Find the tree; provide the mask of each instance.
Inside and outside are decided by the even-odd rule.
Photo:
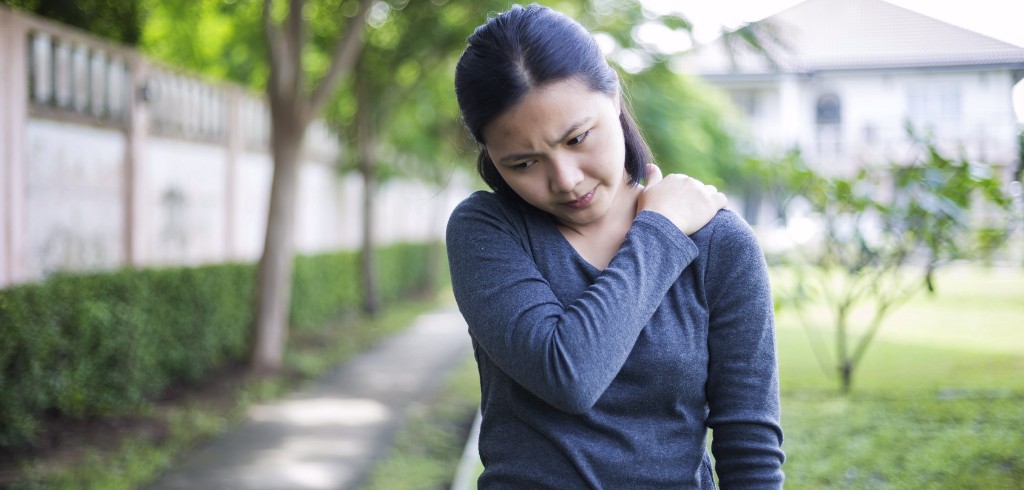
[[[364,185],[362,264],[364,311],[372,314],[379,307],[374,250],[374,195],[380,182],[392,173],[414,174],[421,180],[442,182],[456,161],[471,167],[469,156],[474,153],[462,127],[452,92],[455,61],[464,47],[471,26],[481,23],[488,13],[506,9],[508,4],[502,1],[455,3],[393,1],[376,3],[371,18],[371,28],[354,77],[354,90],[340,93],[342,98],[357,95],[332,105],[331,124],[348,132],[350,142],[358,149],[353,167],[362,174]],[[685,172],[710,182],[723,183],[734,173],[739,156],[728,114],[728,104],[694,79],[674,73],[668,66],[668,55],[635,39],[636,26],[642,23],[657,23],[671,29],[688,31],[691,25],[679,15],[654,15],[635,1],[565,1],[552,5],[587,25],[600,36],[611,37],[620,49],[640,54],[651,63],[634,73],[621,70],[638,119],[658,160],[670,171]],[[745,42],[756,44],[757,38],[747,35]]]
[[[556,7],[579,20],[599,38],[611,63],[617,66],[634,115],[651,149],[655,159],[665,172],[685,173],[732,192],[742,191],[745,154],[739,114],[726,95],[681,70],[684,65],[676,63],[690,44],[680,41],[667,43],[655,41],[644,33],[657,32],[664,34],[660,39],[692,38],[692,25],[683,9],[665,4],[655,12],[642,2],[623,0],[591,0],[587,2],[561,2]],[[742,50],[772,60],[768,47],[779,47],[780,39],[774,27],[763,23],[753,23],[734,30],[724,30],[720,33],[730,50]]]
[[[0,4],[26,9],[38,15],[83,29],[105,38],[130,45],[135,45],[139,43],[141,31],[145,16],[140,6],[141,0],[0,0]]]
[[[149,56],[175,66],[221,80],[230,80],[256,91],[265,92],[269,70],[267,51],[261,24],[262,2],[210,0],[141,0],[147,13],[141,35],[140,49]]]
[[[741,147],[739,118],[724,95],[691,76],[673,72],[664,62],[658,62],[647,69],[626,79],[626,87],[635,116],[655,157],[664,172],[684,173],[729,191],[735,191],[742,180],[739,176],[741,164],[744,160]]]
[[[820,365],[827,373],[834,368],[842,393],[851,391],[854,373],[887,315],[923,289],[935,291],[935,271],[955,260],[975,258],[991,250],[1008,237],[1012,204],[991,164],[944,156],[931,141],[909,133],[921,150],[921,157],[909,165],[896,164],[862,168],[853,177],[821,176],[792,158],[774,164],[767,174],[788,184],[790,194],[804,197],[819,228],[818,239],[794,250],[789,263],[793,281],[791,289],[780,291],[784,307],[796,308],[810,336]],[[830,350],[814,335],[820,325],[809,310],[823,303],[831,312],[834,347]]]
[[[298,173],[304,136],[308,126],[330,98],[340,79],[353,69],[363,42],[363,35],[371,0],[359,0],[351,15],[345,19],[334,18],[345,26],[323,74],[314,82],[307,78],[305,63],[308,56],[309,33],[303,10],[305,0],[289,0],[281,9],[274,9],[281,3],[265,0],[262,15],[270,69],[267,84],[267,92],[271,116],[271,152],[274,163],[274,171],[264,249],[258,268],[257,291],[251,354],[251,369],[258,373],[275,373],[281,366],[286,341],[294,254],[293,231]]]

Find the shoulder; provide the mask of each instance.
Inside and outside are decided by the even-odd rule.
[[[735,212],[725,210],[719,212],[705,228],[694,234],[694,239],[700,250],[700,259],[703,263],[701,268],[704,283],[707,287],[707,299],[711,305],[731,304],[734,300],[752,301],[754,297],[759,301],[770,300],[770,292],[768,287],[767,266],[764,255],[752,228]]]
[[[476,191],[457,205],[449,218],[447,226],[447,234],[449,239],[468,233],[477,235],[481,233],[500,231],[508,233],[516,230],[523,231],[527,228],[530,212],[522,205],[512,200],[489,191]]]
[[[504,215],[521,213],[516,203],[493,192],[480,190],[474,192],[457,205],[452,214],[452,218],[460,218],[469,217],[482,214],[487,215]]]
[[[714,218],[703,228],[690,236],[701,250],[710,255],[715,256],[751,253],[761,254],[759,243],[753,230],[747,222],[736,213],[727,209],[718,212]]]

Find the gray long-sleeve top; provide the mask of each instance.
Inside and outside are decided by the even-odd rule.
[[[783,459],[771,297],[765,262],[752,230],[735,214],[725,210],[689,238],[662,215],[648,211],[639,212],[620,249],[603,271],[585,261],[556,228],[550,216],[518,200],[478,191],[458,206],[449,220],[447,240],[454,295],[468,324],[481,377],[483,418],[479,450],[485,469],[479,481],[480,488],[715,488],[705,444],[708,427],[713,431],[712,451],[721,488],[781,488]]]

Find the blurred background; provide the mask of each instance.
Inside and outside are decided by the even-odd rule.
[[[314,379],[355,352],[399,330],[406,319],[447,301],[443,234],[450,209],[482,184],[473,172],[477,146],[463,129],[453,93],[454,65],[473,29],[511,2],[443,0],[0,0],[0,487],[132,488],[146,485],[198,441],[230,430],[248,403],[280,397],[294,379]],[[1024,258],[1024,28],[1024,6],[1002,1],[841,0],[771,1],[568,0],[544,2],[587,25],[619,72],[639,124],[665,172],[684,172],[719,187],[757,232],[771,267],[776,306],[788,484],[795,488],[1017,488],[1024,479]],[[406,438],[408,450],[432,455],[382,463],[369,485],[374,488],[436,488],[452,482],[479,394],[471,361],[447,386],[435,426],[458,427],[445,437]],[[229,400],[184,410],[184,398],[229,381]],[[406,473],[418,484],[391,480]]]

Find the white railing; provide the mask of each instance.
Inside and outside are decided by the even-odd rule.
[[[67,36],[43,30],[41,26],[33,26],[29,33],[29,95],[34,108],[50,109],[87,116],[101,122],[122,126],[126,124],[128,100],[131,76],[123,54],[115,50],[104,49],[96,43],[84,43],[79,36]]]

